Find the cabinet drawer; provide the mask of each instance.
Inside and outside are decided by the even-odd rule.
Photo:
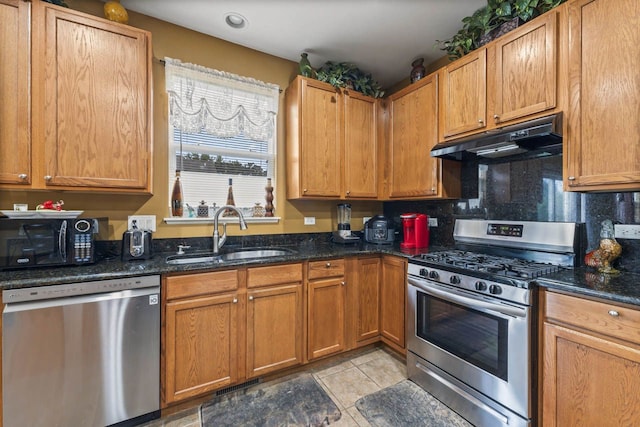
[[[599,302],[545,291],[545,314],[547,318],[614,337],[635,343],[640,344],[640,311],[605,302]]]
[[[302,264],[296,263],[297,264],[283,265],[278,265],[262,267],[248,268],[247,271],[247,286],[250,288],[296,282],[302,282]]]
[[[317,261],[309,262],[308,269],[308,279],[312,280],[313,279],[342,276],[343,276],[345,271],[345,264],[344,259],[329,259],[331,260]]]
[[[166,277],[166,296],[167,300],[223,292],[238,290],[238,274],[237,270],[228,270],[224,271],[201,273],[178,276]]]

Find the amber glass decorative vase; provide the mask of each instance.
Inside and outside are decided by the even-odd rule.
[[[176,171],[176,179],[173,187],[171,201],[171,215],[174,217],[183,217],[183,194],[182,185],[180,179],[180,171]]]
[[[271,178],[267,178],[267,184],[265,188],[266,193],[265,197],[266,203],[265,208],[265,212],[264,216],[267,217],[273,217],[274,215],[273,211],[274,209],[273,203],[272,203],[274,198],[273,193],[274,187],[273,189]]]
[[[105,3],[104,8],[104,14],[106,18],[112,21],[120,23],[127,24],[128,22],[128,14],[126,9],[120,4],[120,0],[110,0]]]

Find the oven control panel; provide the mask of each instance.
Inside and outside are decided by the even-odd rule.
[[[487,227],[487,235],[499,236],[518,237],[523,237],[523,224],[507,224],[489,223]]]

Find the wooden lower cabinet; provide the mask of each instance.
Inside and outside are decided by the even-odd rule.
[[[547,427],[579,426],[583,427],[620,426],[634,426],[640,424],[640,311],[614,305],[607,302],[594,301],[550,292],[543,292],[542,350],[541,425]]]
[[[166,300],[164,319],[164,357],[163,406],[183,400],[230,385],[237,381],[238,365],[237,361],[238,353],[239,318],[238,272],[234,270],[218,272],[169,277],[165,279],[165,290]]]
[[[303,310],[302,287],[302,264],[297,264],[250,268],[248,270],[247,335],[247,377],[251,378],[303,363]]]
[[[311,360],[341,352],[346,349],[345,327],[346,287],[344,274],[345,270],[345,259],[333,259],[324,261],[314,261],[309,263],[307,290],[308,328],[307,358]]]
[[[379,255],[372,257],[353,257],[347,260],[346,286],[347,290],[347,318],[348,324],[347,328],[348,344],[349,349],[367,345],[379,340],[380,334],[380,284],[381,262]]]
[[[382,261],[382,271],[380,287],[380,329],[383,342],[404,353],[406,348],[405,343],[405,310],[406,288],[406,277],[407,261],[403,258],[392,256],[383,256]]]

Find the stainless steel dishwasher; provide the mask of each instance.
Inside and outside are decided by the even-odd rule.
[[[7,290],[3,291],[2,345],[3,427],[26,426],[82,426],[133,425],[159,416],[160,338],[160,276],[149,276]]]

